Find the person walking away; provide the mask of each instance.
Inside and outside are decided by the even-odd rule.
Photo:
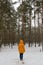
[[[18,45],[18,49],[20,56],[20,60],[23,61],[23,53],[24,55],[25,50],[24,41],[22,40],[21,39]],[[23,62],[23,63],[24,63],[25,62]]]

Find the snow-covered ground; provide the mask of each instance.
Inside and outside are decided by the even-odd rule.
[[[2,47],[1,51],[0,52],[0,65],[39,65],[43,65],[43,52],[40,52],[40,49],[43,49],[40,47],[33,47],[35,46],[31,47],[28,47],[28,45],[25,45],[26,51],[24,54],[24,61],[23,59],[24,63],[25,64],[21,64],[23,63],[19,60],[19,55],[17,45],[15,45],[15,47],[14,45],[12,49],[7,46],[6,47]]]

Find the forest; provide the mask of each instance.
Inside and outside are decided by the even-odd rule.
[[[34,42],[35,44],[35,48],[36,46],[37,42],[40,47],[41,42],[43,47],[43,0],[19,0],[14,2],[11,0],[0,0],[0,47],[2,46],[2,44],[11,46],[10,45],[10,44],[13,45],[17,43],[18,45],[19,40],[22,39],[24,40],[24,43],[28,43],[30,47],[30,43],[32,45]],[[16,11],[13,5],[18,4],[16,3],[20,3],[20,4],[17,9]]]

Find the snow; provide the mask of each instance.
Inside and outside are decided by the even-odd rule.
[[[19,57],[18,48],[16,44],[15,46],[12,47],[14,48],[10,48],[7,46],[5,47],[3,46],[0,52],[0,65],[43,65],[43,52],[41,50],[41,52],[39,51],[43,48],[40,46],[41,47],[36,46],[38,47],[31,46],[33,47],[28,47],[28,45],[25,45],[26,52],[24,54],[24,61],[23,59],[24,63],[24,64],[21,63],[23,62],[19,60]]]

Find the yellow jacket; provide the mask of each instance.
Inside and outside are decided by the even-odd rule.
[[[20,53],[24,53],[25,51],[24,43],[23,40],[20,40],[18,47],[19,54]]]

